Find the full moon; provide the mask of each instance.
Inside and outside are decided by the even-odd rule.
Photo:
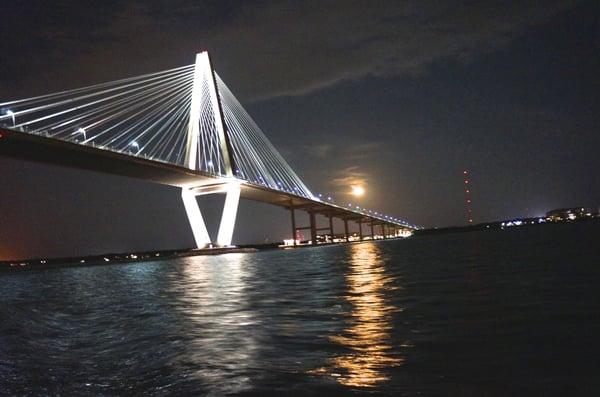
[[[362,196],[365,194],[365,190],[362,186],[358,185],[355,185],[351,187],[352,189],[351,193],[353,194],[351,195],[358,196],[356,197]]]

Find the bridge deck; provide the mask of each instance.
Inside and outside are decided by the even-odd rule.
[[[0,155],[60,166],[135,178],[176,187],[187,187],[222,183],[225,179],[200,171],[196,171],[183,167],[91,146],[74,143],[0,127]],[[329,203],[318,201],[247,182],[241,182],[241,194],[242,198],[288,208],[294,208],[343,219],[379,224],[400,226],[409,229],[413,228],[368,215]]]

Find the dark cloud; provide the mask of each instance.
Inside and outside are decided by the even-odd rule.
[[[307,149],[308,153],[319,159],[324,159],[328,157],[328,156],[332,154],[334,147],[333,145],[324,143],[320,143],[320,144],[306,146],[306,151]]]
[[[361,170],[359,166],[349,166],[336,172],[336,177],[332,179],[331,184],[339,188],[343,188],[342,191],[348,191],[351,186],[356,185],[366,185],[368,179],[370,175],[366,171]]]
[[[381,155],[387,150],[383,142],[370,142],[364,143],[351,138],[339,142],[333,143],[326,143],[320,142],[310,145],[305,145],[303,148],[308,155],[318,159],[327,159],[334,156],[338,159],[342,159],[346,162],[358,161],[371,158],[375,155]]]
[[[385,76],[420,72],[430,64],[442,59],[467,60],[479,52],[494,48],[517,36],[525,29],[569,7],[574,2],[560,1],[526,1],[509,4],[505,2],[444,2],[415,0],[399,2],[334,1],[218,2],[175,1],[84,2],[72,3],[38,2],[37,7],[26,7],[22,2],[9,7],[3,14],[13,16],[5,27],[5,36],[0,44],[0,51],[7,56],[3,61],[7,75],[1,79],[0,94],[7,95],[19,85],[20,91],[59,89],[87,82],[109,80],[124,76],[193,62],[193,54],[202,48],[211,50],[226,81],[242,99],[262,99],[285,95],[299,95],[350,79],[359,79],[368,75]],[[9,57],[11,53],[23,54],[23,47],[32,49],[28,56]]]

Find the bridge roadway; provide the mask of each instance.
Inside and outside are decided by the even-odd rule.
[[[180,188],[194,186],[201,186],[209,189],[211,185],[223,185],[225,179],[202,171],[198,171],[167,163],[87,145],[80,144],[0,127],[0,155],[15,158],[72,168],[130,177]],[[312,243],[316,244],[318,231],[326,230],[333,236],[333,218],[343,219],[345,240],[349,238],[348,221],[358,222],[360,238],[368,236],[375,238],[375,226],[380,226],[379,235],[384,238],[396,236],[402,231],[413,231],[412,227],[366,214],[327,202],[315,200],[244,181],[241,181],[241,198],[270,204],[286,208],[291,211],[293,237],[298,230],[310,230]],[[309,214],[310,225],[303,227],[296,226],[295,210],[303,210]],[[329,218],[329,226],[325,228],[317,228],[316,215],[322,215]],[[370,230],[363,234],[363,224],[369,226]]]

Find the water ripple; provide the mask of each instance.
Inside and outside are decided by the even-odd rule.
[[[112,266],[67,268],[0,275],[0,395],[111,395],[134,394],[165,395],[276,395],[289,394],[346,395],[350,391],[392,395],[534,395],[567,394],[590,395],[597,385],[594,361],[600,351],[596,336],[600,331],[598,288],[600,281],[598,237],[598,227],[573,226],[569,229],[552,228],[530,231],[474,233],[282,251],[190,258]]]

